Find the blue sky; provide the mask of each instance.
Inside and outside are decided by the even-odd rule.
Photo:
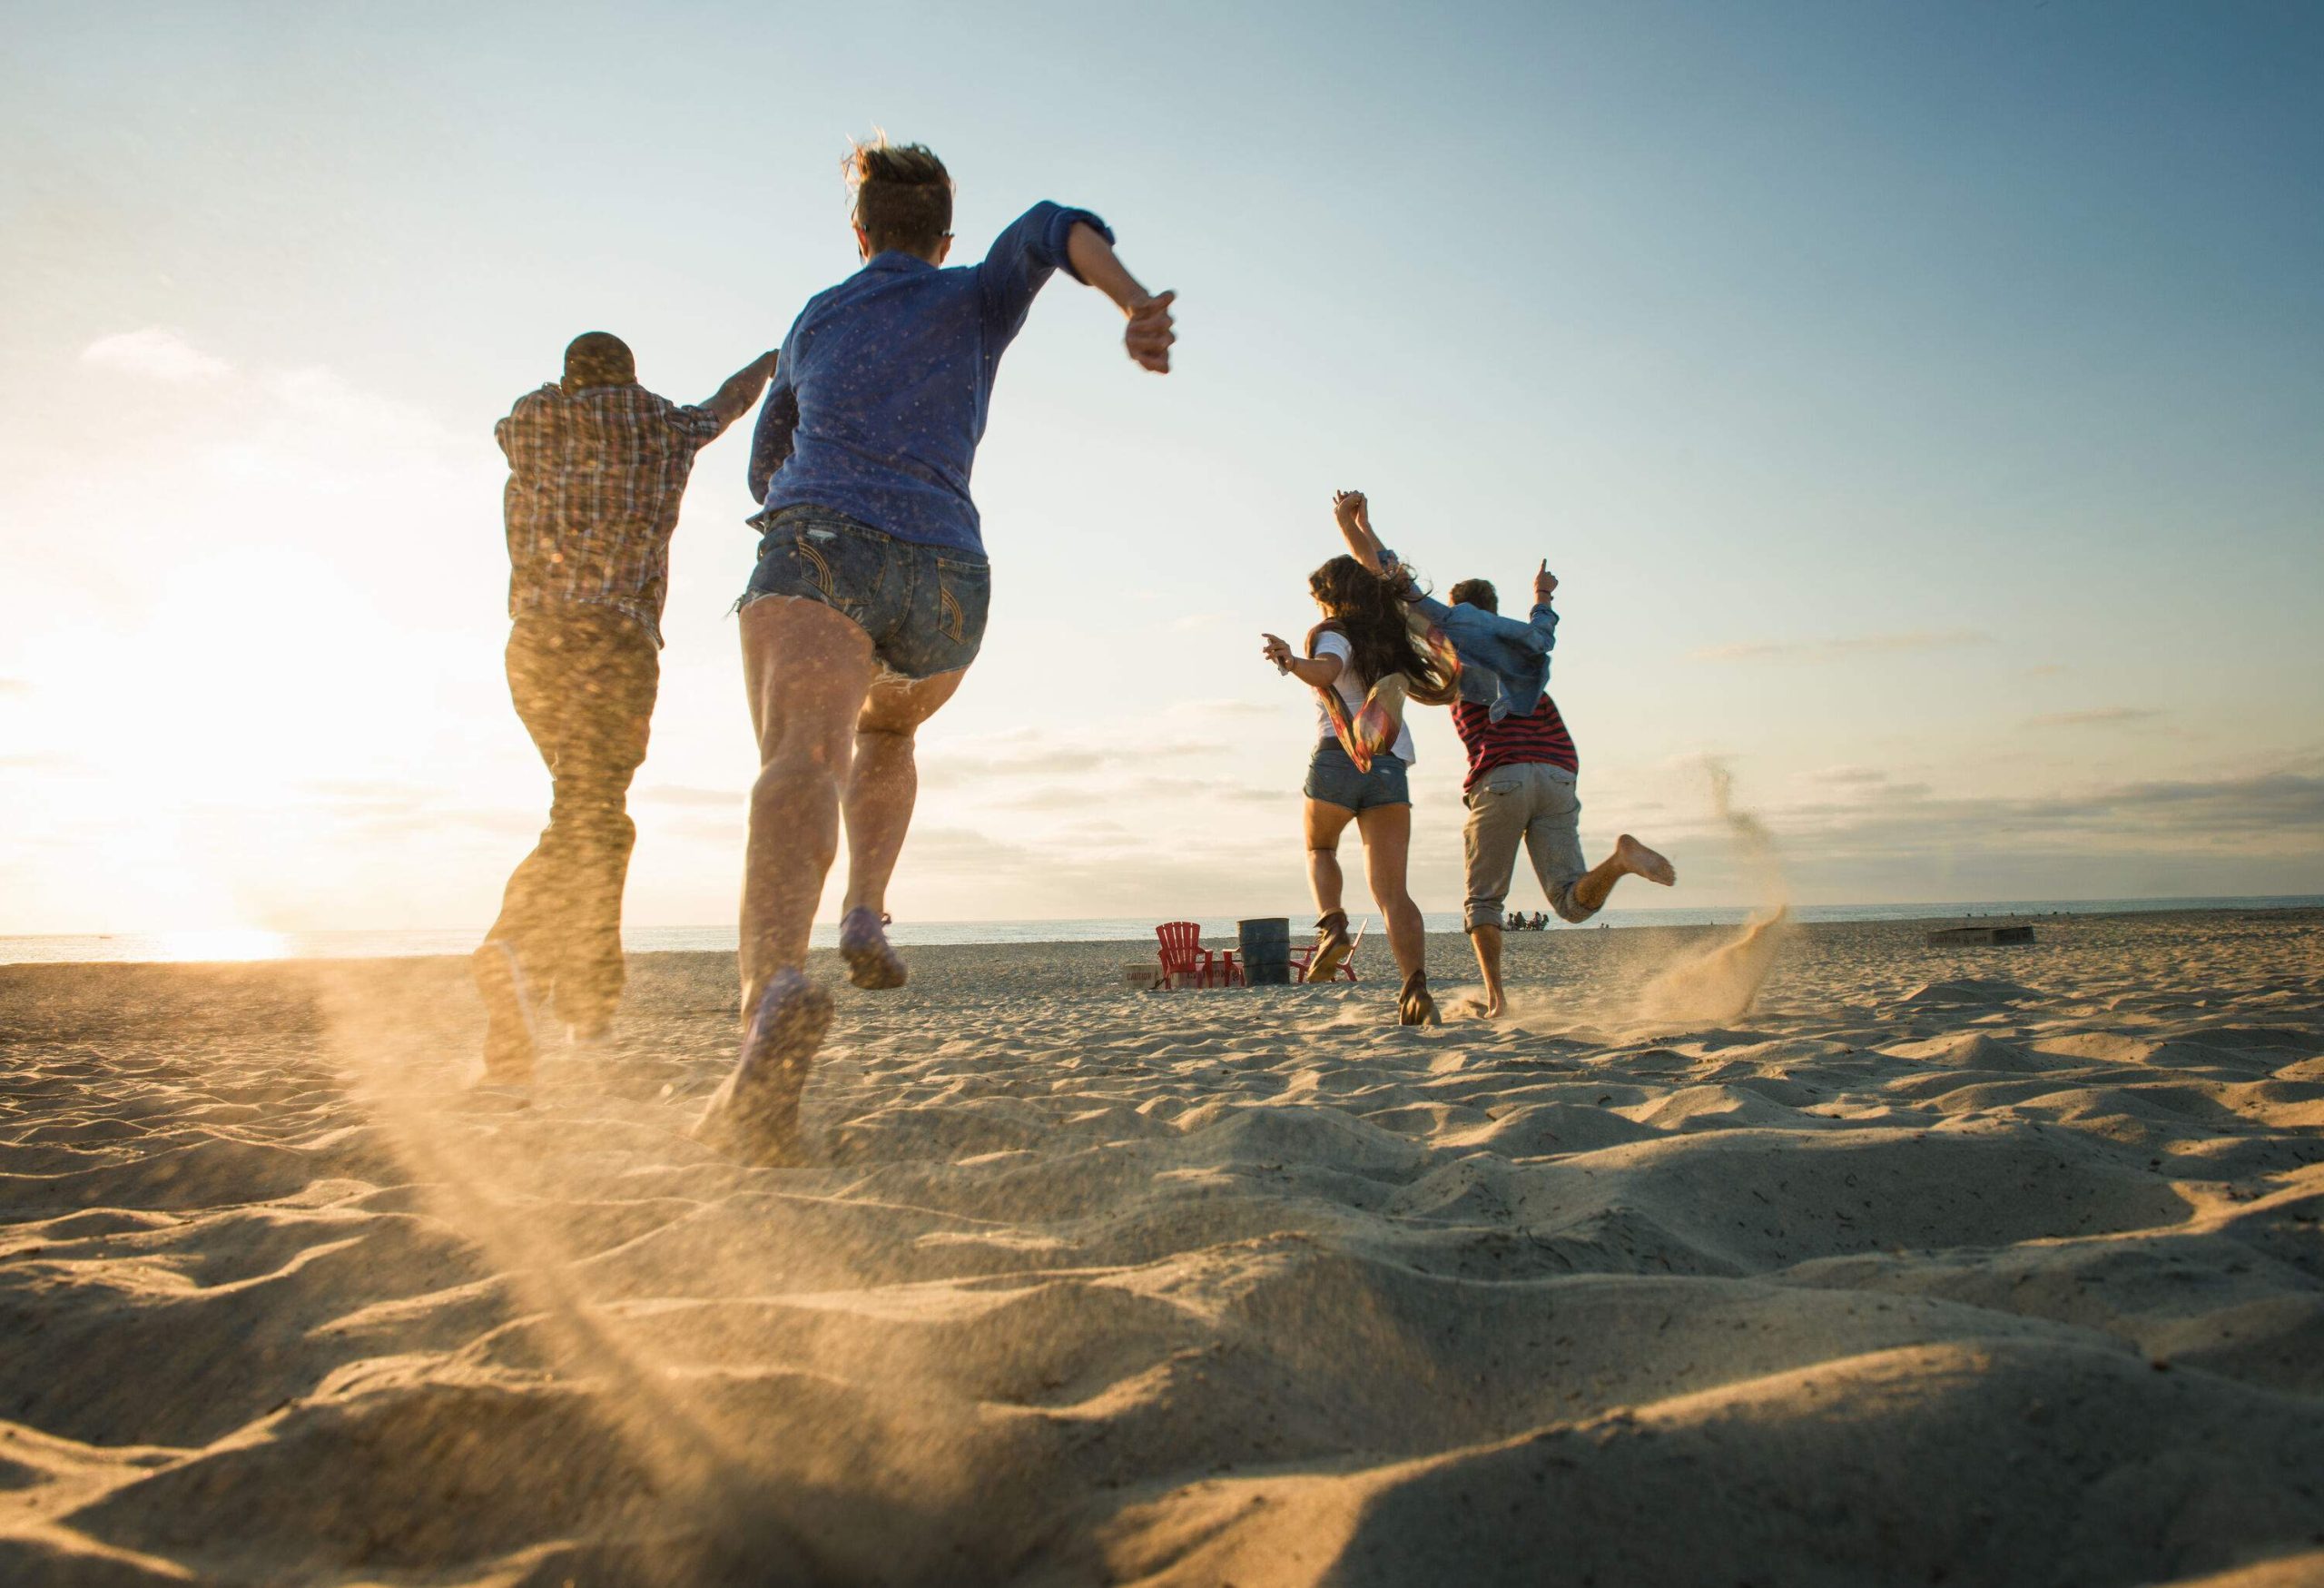
[[[1582,747],[1586,840],[1634,829],[1679,859],[1682,902],[1741,902],[1758,889],[1709,813],[1708,757],[1781,837],[1787,886],[1808,901],[2324,891],[2324,687],[2312,618],[2324,595],[2324,213],[2323,13],[2299,5],[947,6],[886,4],[860,13],[795,6],[10,6],[0,76],[0,395],[16,419],[0,439],[0,931],[480,923],[544,803],[543,780],[502,694],[497,419],[581,328],[619,330],[654,387],[692,399],[783,333],[803,300],[852,269],[838,156],[874,124],[936,146],[960,179],[959,258],[1039,197],[1099,210],[1147,282],[1180,291],[1180,368],[1158,381],[1128,368],[1102,301],[1059,281],[1008,359],[976,484],[997,568],[993,632],[974,679],[927,736],[927,796],[895,901],[912,918],[1299,909],[1295,815],[1308,703],[1256,659],[1257,631],[1305,627],[1304,572],[1331,550],[1330,490],[1366,488],[1390,539],[1442,583],[1478,572],[1513,586],[1544,555],[1565,581],[1555,691]],[[729,915],[750,760],[728,606],[749,567],[741,435],[704,452],[680,529],[655,753],[639,779],[633,920],[678,924]],[[1422,723],[1414,883],[1425,909],[1458,904],[1458,746],[1441,716]]]

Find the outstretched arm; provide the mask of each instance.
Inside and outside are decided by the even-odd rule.
[[[1123,341],[1129,357],[1147,370],[1167,374],[1170,362],[1169,350],[1176,340],[1170,309],[1176,292],[1148,293],[1121,262],[1106,234],[1084,222],[1075,222],[1066,242],[1068,261],[1072,274],[1104,293],[1128,317]]]
[[[768,350],[727,379],[714,395],[700,406],[717,417],[722,430],[747,411],[777,366],[780,350]]]
[[[1299,678],[1304,683],[1315,687],[1327,687],[1338,677],[1344,667],[1342,658],[1331,655],[1305,657],[1296,656],[1284,639],[1272,634],[1263,634],[1263,657],[1276,666],[1279,672]]]
[[[1335,519],[1353,557],[1375,575],[1387,577],[1394,558],[1383,546],[1369,522],[1367,499],[1362,491],[1335,491],[1334,501]]]
[[[746,478],[753,502],[763,504],[773,476],[790,456],[800,415],[796,391],[785,369],[777,368],[754,430]]]
[[[1551,603],[1560,580],[1548,568],[1544,557],[1534,579],[1535,602],[1530,615],[1530,626],[1540,637],[1542,651],[1553,650],[1559,616]]]

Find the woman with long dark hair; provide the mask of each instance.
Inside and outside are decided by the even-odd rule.
[[[1404,703],[1447,704],[1455,695],[1458,665],[1448,647],[1411,617],[1397,587],[1348,556],[1339,556],[1314,570],[1308,587],[1324,616],[1307,636],[1306,656],[1296,656],[1278,636],[1265,635],[1263,655],[1281,671],[1315,688],[1319,697],[1317,740],[1306,778],[1304,823],[1310,879],[1318,909],[1318,945],[1306,974],[1309,981],[1329,981],[1352,950],[1336,845],[1351,819],[1357,825],[1364,847],[1366,876],[1403,980],[1398,1003],[1401,1024],[1437,1023],[1438,1012],[1426,986],[1423,923],[1405,883],[1412,816],[1406,771],[1413,759],[1413,736],[1402,719]]]

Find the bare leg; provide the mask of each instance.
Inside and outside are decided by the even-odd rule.
[[[1319,915],[1327,915],[1344,909],[1344,876],[1335,848],[1354,813],[1348,808],[1309,798],[1305,803],[1304,823],[1309,876]]]
[[[1379,806],[1359,814],[1357,820],[1364,836],[1367,877],[1374,899],[1385,919],[1391,949],[1403,977],[1398,1001],[1399,1022],[1407,1025],[1439,1024],[1439,1011],[1426,987],[1424,924],[1408,892],[1406,880],[1410,832],[1409,804]]]
[[[740,932],[743,1010],[747,1020],[770,976],[804,962],[812,917],[838,846],[842,792],[851,769],[854,728],[875,674],[872,641],[858,625],[832,608],[803,598],[772,597],[751,602],[740,614],[746,676],[758,733],[761,770],[753,789]]]
[[[870,691],[856,721],[852,764],[842,797],[851,869],[842,909],[869,911],[876,917],[885,912],[885,893],[905,841],[917,796],[915,737],[918,727],[950,699],[967,676],[965,668],[919,680],[883,679]]]
[[[1384,918],[1392,954],[1403,976],[1424,970],[1424,928],[1420,912],[1409,894],[1406,882],[1411,807],[1407,804],[1374,806],[1355,817],[1363,838],[1367,878],[1374,899]]]
[[[1471,929],[1470,937],[1485,991],[1483,1013],[1489,1018],[1497,1017],[1504,1011],[1505,1002],[1502,976],[1502,929],[1497,926],[1481,925]]]
[[[1671,886],[1676,881],[1675,867],[1663,856],[1626,833],[1620,836],[1615,851],[1583,876],[1574,886],[1571,902],[1578,918],[1584,918],[1600,909],[1622,875],[1637,875],[1664,886]]]

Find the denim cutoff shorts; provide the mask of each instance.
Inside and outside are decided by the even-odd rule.
[[[765,597],[793,597],[819,601],[852,620],[871,637],[879,661],[892,673],[916,680],[967,667],[977,656],[985,629],[990,599],[990,567],[982,554],[905,541],[834,511],[805,505],[781,508],[765,525],[755,567],[738,607]]]
[[[1360,773],[1336,739],[1319,739],[1303,787],[1306,797],[1357,812],[1382,806],[1410,804],[1406,763],[1389,754],[1375,755],[1369,773]]]

